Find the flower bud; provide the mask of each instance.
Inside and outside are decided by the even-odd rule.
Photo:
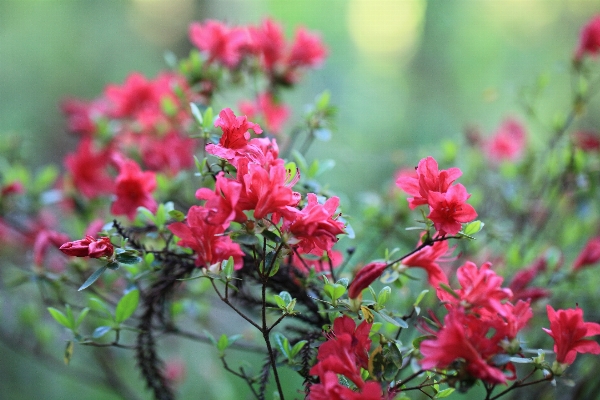
[[[348,289],[348,293],[350,298],[355,298],[359,296],[362,291],[378,278],[380,277],[388,265],[384,262],[372,262],[364,267],[356,274],[355,278],[351,283]]]

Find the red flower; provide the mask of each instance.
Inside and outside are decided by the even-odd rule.
[[[573,271],[577,271],[582,268],[598,263],[600,260],[600,236],[590,239],[580,253],[574,262]]]
[[[296,32],[295,38],[287,61],[289,67],[315,67],[321,65],[327,54],[327,50],[318,36],[310,33],[301,27]]]
[[[600,15],[596,15],[583,27],[580,36],[579,44],[575,54],[575,60],[579,61],[585,54],[596,55],[600,52]]]
[[[586,131],[579,131],[573,134],[573,138],[574,144],[579,148],[585,152],[600,152],[600,138],[596,132]]]
[[[101,237],[97,239],[91,236],[87,236],[83,239],[65,243],[61,245],[59,249],[68,256],[97,258],[104,257],[111,257],[114,252],[114,248],[108,237]]]
[[[449,252],[449,246],[447,241],[438,241],[429,246],[427,246],[415,253],[403,259],[401,264],[411,267],[423,268],[427,272],[429,284],[435,288],[438,288],[440,283],[448,284],[448,278],[437,262],[439,258],[443,256]],[[422,245],[420,240],[417,246]]]
[[[371,343],[369,336],[372,324],[365,321],[361,322],[357,328],[355,320],[345,315],[342,316],[335,319],[333,325],[330,338],[334,338],[346,334],[352,337],[351,347],[358,361],[360,366],[366,369],[368,368],[368,356]]]
[[[331,197],[323,204],[319,203],[316,195],[312,193],[308,193],[307,198],[307,204],[301,211],[291,207],[285,208],[287,209],[282,230],[290,233],[294,236],[288,243],[293,246],[302,248],[300,252],[321,255],[323,251],[329,251],[337,241],[337,235],[344,233],[344,224],[333,217],[339,204],[339,197]]]
[[[178,222],[170,224],[168,228],[170,231],[181,239],[178,243],[179,246],[190,248],[196,252],[197,256],[195,264],[207,268],[216,263],[227,259],[232,255],[234,259],[235,270],[242,267],[242,258],[244,254],[238,244],[233,242],[229,236],[223,234],[226,228],[222,225],[214,225],[207,222],[210,211],[204,207],[196,206],[192,206],[188,211],[186,223]]]
[[[280,25],[270,19],[265,19],[260,27],[252,28],[249,30],[252,41],[252,45],[261,58],[261,62],[265,70],[270,73],[274,71],[276,64],[279,63],[283,56],[285,49],[285,38]]]
[[[220,225],[227,224],[233,220],[239,222],[243,222],[247,219],[245,215],[238,205],[242,186],[240,183],[224,177],[224,173],[220,172],[216,178],[215,191],[205,188],[197,189],[196,196],[199,200],[207,200],[205,207],[209,211],[206,219],[208,223],[215,225]]]
[[[480,320],[472,316],[468,316],[454,310],[445,317],[443,326],[437,334],[435,339],[423,341],[420,346],[420,350],[424,357],[421,361],[421,365],[424,369],[439,368],[447,368],[457,360],[463,360],[465,364],[463,367],[466,372],[473,377],[481,379],[486,382],[496,384],[505,382],[506,377],[502,371],[486,362],[486,356],[491,356],[500,350],[494,342],[485,337],[490,328],[482,325]]]
[[[458,233],[462,227],[461,223],[465,223],[473,220],[477,217],[477,213],[472,206],[466,203],[467,200],[470,196],[463,185],[457,184],[449,188],[445,193],[429,191],[429,197],[430,213],[428,217],[434,224],[434,226],[441,236],[448,234],[451,235]]]
[[[546,270],[547,262],[545,257],[540,257],[530,266],[517,272],[514,276],[509,285],[509,289],[513,292],[513,300],[521,299],[535,301],[542,298],[550,296],[550,291],[547,289],[539,287],[527,287],[535,278],[539,273]]]
[[[106,113],[106,103],[104,99],[102,99],[90,102],[86,102],[76,99],[66,99],[61,104],[61,110],[67,116],[68,130],[75,133],[87,136],[90,136],[96,133],[96,119],[97,119]]]
[[[53,247],[57,248],[69,239],[66,234],[55,231],[48,229],[41,229],[36,235],[33,247],[34,257],[34,263],[39,266],[43,264],[44,257],[49,249]]]
[[[474,263],[468,261],[457,269],[457,275],[458,281],[462,287],[454,292],[459,295],[459,300],[449,295],[444,295],[443,300],[448,302],[455,307],[462,306],[471,309],[480,307],[503,316],[505,312],[501,301],[509,299],[512,295],[511,289],[501,288],[503,278],[490,269],[492,263],[486,262],[478,269]],[[437,293],[446,293],[441,291]]]
[[[218,21],[212,20],[208,20],[203,24],[197,23],[192,23],[189,28],[189,33],[190,41],[199,49],[207,54],[209,63],[217,61],[230,68],[236,67],[242,59],[244,49],[248,44],[250,38],[248,33],[245,29],[236,27],[231,28]]]
[[[249,118],[254,119],[257,114],[263,114],[267,129],[272,133],[276,134],[280,133],[282,127],[289,117],[290,113],[289,109],[285,104],[277,102],[275,100],[270,92],[265,92],[258,95],[255,103],[249,102],[244,102],[240,103],[240,110]]]
[[[359,270],[354,279],[351,283],[348,288],[348,294],[350,298],[355,298],[359,296],[364,289],[365,289],[378,278],[381,276],[388,265],[384,262],[372,262],[363,267],[361,270]]]
[[[556,354],[556,362],[563,364],[572,364],[575,360],[577,353],[583,353],[600,354],[600,344],[592,340],[585,340],[586,337],[592,336],[600,334],[600,323],[583,322],[583,312],[580,308],[555,311],[550,305],[547,305],[547,312],[550,323],[550,329],[543,328],[554,340],[554,351]]]
[[[416,178],[404,175],[400,176],[395,184],[414,198],[408,198],[409,206],[412,210],[420,205],[428,204],[428,200],[430,192],[445,193],[456,179],[463,174],[458,168],[451,168],[447,170],[439,171],[437,163],[433,157],[427,157],[419,162],[416,172],[417,176]]]
[[[65,161],[66,169],[70,172],[76,189],[89,199],[97,197],[101,195],[112,193],[114,186],[113,178],[108,173],[107,168],[111,160],[111,151],[109,148],[99,151],[93,150],[93,142],[89,137],[81,141],[76,151],[66,156]]]
[[[126,159],[122,160],[116,159],[120,172],[116,180],[116,194],[117,198],[113,203],[111,207],[111,213],[118,215],[125,215],[131,220],[134,220],[137,208],[141,206],[146,208],[153,212],[157,209],[157,203],[152,196],[151,192],[156,188],[156,178],[154,172],[143,172],[135,161]]]
[[[526,133],[524,128],[521,123],[514,119],[506,119],[490,139],[484,143],[483,149],[485,153],[493,162],[508,161],[516,161],[521,155],[525,146]]]
[[[172,131],[161,137],[155,137],[148,135],[141,142],[142,159],[145,166],[150,170],[167,172],[171,175],[176,175],[179,171],[190,168],[194,165],[194,154],[197,141],[193,139],[175,131]]]

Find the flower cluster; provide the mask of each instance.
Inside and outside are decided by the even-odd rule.
[[[470,196],[463,185],[452,183],[463,174],[458,168],[451,168],[447,170],[438,170],[438,164],[432,156],[421,160],[416,169],[417,177],[403,176],[397,178],[396,185],[413,197],[408,199],[409,207],[413,209],[421,205],[428,205],[430,211],[428,217],[433,223],[440,236],[453,235],[461,230],[462,224],[473,220],[477,217],[477,213],[472,206],[466,203]]]
[[[501,360],[501,355],[518,353],[521,348],[516,334],[524,327],[533,315],[529,301],[518,300],[514,305],[512,301],[512,291],[501,287],[503,279],[492,270],[489,263],[485,263],[479,268],[473,263],[467,262],[457,270],[457,278],[462,288],[452,291],[438,290],[438,296],[446,305],[448,312],[438,332],[434,332],[428,329],[435,337],[421,342],[420,350],[424,357],[421,361],[422,368],[456,369],[458,378],[468,381],[468,377],[476,378],[492,384],[504,383],[508,379],[514,379],[514,366]]]
[[[278,229],[286,239],[286,243],[300,254],[312,254],[320,257],[329,252],[340,234],[344,233],[344,224],[336,219],[335,213],[339,203],[338,197],[329,198],[323,205],[319,203],[316,195],[312,193],[307,194],[307,204],[301,209],[297,208],[301,201],[301,195],[291,189],[299,178],[299,172],[286,170],[283,159],[279,158],[277,143],[266,138],[250,138],[250,128],[257,134],[263,133],[259,125],[249,121],[246,116],[236,116],[231,109],[223,109],[214,124],[222,130],[222,136],[217,144],[208,143],[206,147],[207,152],[229,162],[236,170],[235,176],[226,176],[225,171],[216,175],[215,189],[201,188],[196,192],[196,198],[205,201],[204,206],[193,206],[188,213],[187,223],[173,223],[168,228],[182,239],[179,245],[194,249],[197,254],[197,265],[209,265],[232,256],[236,259],[236,267],[241,267],[241,249],[222,235],[231,222],[245,223],[250,219],[260,221],[260,225],[279,225]]]
[[[347,316],[343,316],[335,319],[333,327],[327,336],[327,341],[320,345],[317,357],[317,363],[310,369],[310,375],[319,375],[320,383],[311,385],[308,399],[314,400],[382,400],[381,388],[378,382],[370,381],[365,382],[361,375],[361,369],[368,369],[369,352],[371,344],[369,337],[372,324],[363,321],[358,327],[353,319]],[[338,375],[343,376],[355,386],[355,391],[339,383]]]

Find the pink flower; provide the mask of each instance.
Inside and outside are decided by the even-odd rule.
[[[484,142],[483,149],[488,158],[494,162],[509,161],[516,161],[521,155],[525,146],[526,134],[523,125],[515,119],[506,119],[490,139]]]
[[[75,152],[67,155],[65,159],[65,165],[71,176],[76,189],[82,193],[85,197],[90,199],[113,192],[114,188],[113,178],[109,174],[107,170],[111,160],[111,152],[110,148],[98,151],[94,150],[92,139],[86,137],[80,143]]]
[[[132,73],[127,78],[125,82],[122,86],[110,85],[105,89],[105,95],[112,105],[111,116],[118,118],[135,118],[136,116],[145,112],[153,112],[156,108],[158,100],[154,85],[149,81],[140,73]]]
[[[245,29],[236,27],[231,28],[218,21],[213,20],[209,20],[201,24],[196,22],[191,24],[189,28],[189,35],[191,43],[196,47],[207,54],[209,63],[217,61],[230,68],[236,67],[239,63],[244,55],[243,50],[247,46],[250,39],[248,32]]]
[[[255,50],[259,55],[264,69],[270,73],[271,73],[275,70],[275,66],[282,60],[285,49],[285,38],[281,26],[269,18],[263,21],[261,26],[254,28],[250,28],[249,32],[251,36],[252,44]]]
[[[318,36],[310,33],[302,27],[297,30],[287,62],[290,67],[315,67],[320,65],[324,60],[327,54],[327,50]]]
[[[240,269],[243,264],[242,258],[244,254],[238,244],[233,242],[230,237],[226,235],[222,235],[225,231],[224,225],[214,225],[207,222],[210,211],[204,207],[198,206],[193,206],[188,210],[187,219],[185,223],[181,222],[172,223],[167,227],[170,231],[181,239],[178,243],[179,246],[190,248],[195,251],[197,256],[195,264],[200,267],[208,267],[216,263],[228,259],[231,255],[234,260],[235,269]]]
[[[451,168],[447,170],[439,171],[437,163],[433,157],[428,157],[420,161],[416,170],[417,177],[408,176],[404,175],[399,177],[395,184],[414,198],[408,198],[409,206],[412,210],[420,205],[428,204],[428,200],[430,192],[445,193],[456,179],[463,174],[458,168]]]
[[[600,335],[600,324],[583,321],[583,312],[580,308],[555,311],[550,305],[547,305],[547,312],[550,323],[550,329],[543,328],[554,340],[554,351],[556,354],[556,362],[563,364],[572,364],[575,360],[577,353],[583,353],[600,354],[600,346],[596,341],[590,340],[585,340],[586,337]]]
[[[575,53],[575,60],[579,62],[584,55],[588,54],[594,56],[600,52],[600,15],[596,15],[582,28],[578,47]]]
[[[576,146],[585,152],[600,152],[600,139],[599,135],[595,132],[587,131],[579,131],[574,133],[573,137],[573,141]]]
[[[153,137],[149,136],[141,142],[142,159],[145,166],[150,170],[167,172],[171,175],[176,175],[179,171],[190,168],[194,165],[194,154],[197,142],[193,139],[175,131],[172,131],[162,137]]]
[[[457,360],[463,360],[465,372],[488,383],[498,384],[506,382],[506,377],[500,369],[488,364],[486,358],[500,351],[499,347],[492,341],[485,336],[489,328],[482,325],[478,318],[465,315],[456,310],[451,312],[445,317],[443,326],[437,334],[435,339],[426,340],[421,343],[420,350],[424,357],[421,361],[421,365],[424,369],[441,368],[448,368]]]
[[[435,288],[438,288],[440,283],[448,284],[448,278],[437,262],[439,258],[445,255],[449,252],[449,246],[447,241],[438,241],[429,246],[427,246],[415,253],[403,259],[401,263],[405,266],[422,268],[427,272],[429,284]],[[421,241],[419,241],[417,247],[421,245]]]
[[[268,214],[284,212],[287,207],[293,207],[297,205],[300,199],[300,195],[292,190],[288,182],[288,174],[283,165],[278,165],[271,167],[269,171],[265,170],[262,166],[254,163],[248,163],[248,169],[242,174],[243,187],[238,206],[244,210],[254,210],[254,219],[260,219],[265,218]],[[242,170],[240,167],[238,176]]]
[[[265,92],[260,94],[259,94],[255,103],[249,102],[244,102],[240,103],[240,110],[250,118],[254,119],[257,114],[262,114],[264,117],[268,131],[274,134],[280,133],[283,125],[288,119],[290,114],[289,107],[282,103],[276,102],[273,96],[270,92]]]
[[[584,247],[574,262],[573,267],[573,271],[577,271],[582,268],[596,264],[600,261],[600,236],[594,237],[589,240]]]
[[[216,177],[215,191],[205,188],[200,188],[196,193],[196,197],[200,200],[206,200],[205,208],[209,211],[206,220],[209,223],[215,225],[223,225],[235,220],[238,222],[244,222],[247,218],[241,209],[238,205],[242,186],[240,183],[225,177],[222,171]]]
[[[381,276],[388,265],[384,262],[372,262],[363,267],[356,275],[351,283],[348,288],[348,294],[350,298],[355,298],[359,296],[362,292],[365,289],[378,278]]]
[[[66,99],[61,104],[61,110],[66,115],[69,131],[86,136],[90,136],[96,133],[96,120],[105,114],[107,105],[104,99],[102,99],[90,102],[86,102],[76,99]]]
[[[25,190],[23,184],[19,181],[15,181],[1,187],[0,190],[0,196],[3,197],[11,195],[22,194],[26,191]]]
[[[513,292],[513,300],[521,299],[526,300],[536,301],[536,300],[550,296],[550,291],[547,289],[539,287],[527,287],[540,273],[546,270],[547,262],[545,257],[540,257],[530,266],[517,272],[514,276],[509,285],[509,289]]]
[[[430,213],[428,217],[433,223],[440,236],[457,234],[461,229],[462,224],[473,220],[477,217],[477,213],[472,206],[466,203],[467,200],[470,196],[463,185],[458,184],[451,187],[444,193],[429,191],[429,197]]]
[[[469,309],[481,307],[504,316],[505,312],[501,301],[510,299],[512,295],[511,289],[501,288],[503,278],[490,269],[492,263],[486,262],[478,269],[474,263],[468,261],[457,269],[457,275],[458,281],[462,287],[454,292],[459,296],[459,300],[449,295],[445,296],[442,300],[446,301],[454,307],[462,306]],[[438,294],[444,292],[439,291]]]
[[[152,196],[152,193],[156,187],[156,178],[154,172],[142,172],[138,164],[132,160],[123,159],[116,161],[119,167],[119,174],[116,179],[116,198],[111,207],[111,213],[118,215],[126,215],[130,220],[134,219],[138,207],[142,206],[153,212],[157,209],[157,203]]]
[[[53,230],[47,229],[43,229],[36,233],[34,244],[33,247],[34,259],[34,263],[39,266],[43,265],[44,257],[50,248],[58,248],[69,239],[67,235]]]
[[[291,207],[286,207],[288,215],[284,215],[283,231],[291,233],[293,237],[289,244],[295,247],[299,247],[303,253],[309,253],[317,255],[321,255],[323,251],[329,251],[337,241],[337,235],[344,233],[344,224],[333,217],[339,204],[339,197],[331,197],[323,204],[319,204],[316,194],[308,193],[307,197],[308,203],[301,211]]]
[[[219,112],[219,117],[215,122],[215,126],[220,127],[223,133],[218,145],[209,144],[205,147],[207,152],[216,156],[230,161],[238,156],[238,152],[242,152],[246,150],[250,137],[249,128],[258,134],[263,133],[259,125],[248,121],[246,116],[242,116],[236,117],[231,109],[227,108]],[[233,165],[237,167],[236,163]]]
[[[65,243],[61,245],[59,249],[68,256],[97,258],[104,257],[111,257],[114,252],[114,248],[108,237],[101,237],[97,239],[91,236],[87,236],[83,239]]]

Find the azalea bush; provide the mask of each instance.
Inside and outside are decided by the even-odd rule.
[[[548,116],[538,110],[549,82],[542,79],[523,91],[524,116],[508,116],[491,135],[470,127],[462,144],[449,142],[399,171],[387,193],[369,196],[355,215],[346,215],[338,197],[329,190],[322,177],[334,162],[306,159],[310,147],[327,141],[334,133],[336,110],[326,89],[301,112],[282,103],[282,93],[300,85],[304,74],[323,63],[328,51],[317,35],[300,27],[291,40],[284,37],[280,24],[268,19],[258,26],[230,26],[215,20],[191,24],[188,37],[195,48],[185,59],[167,58],[171,68],[152,79],[132,72],[122,84],[110,84],[96,100],[67,99],[62,105],[70,132],[79,140],[76,150],[65,157],[63,168],[49,166],[34,174],[13,148],[2,154],[0,241],[13,291],[39,291],[45,312],[42,321],[30,321],[36,347],[56,349],[57,332],[68,331],[63,360],[68,363],[85,347],[95,347],[104,354],[129,351],[148,391],[155,399],[175,399],[186,366],[160,357],[163,337],[213,344],[215,363],[247,385],[248,398],[373,399],[441,398],[469,392],[470,398],[493,399],[557,390],[581,396],[596,394],[598,357],[577,357],[578,353],[600,354],[596,285],[589,277],[600,258],[599,215],[600,137],[586,124],[586,110],[599,89],[600,16],[583,27],[569,64],[572,93],[561,113]],[[99,363],[113,389],[122,397],[132,397],[109,364]],[[212,330],[206,320],[218,319],[244,335]],[[256,354],[263,361],[259,366],[235,356],[241,350]],[[292,388],[284,369],[299,378]],[[223,315],[216,303],[232,311]]]

